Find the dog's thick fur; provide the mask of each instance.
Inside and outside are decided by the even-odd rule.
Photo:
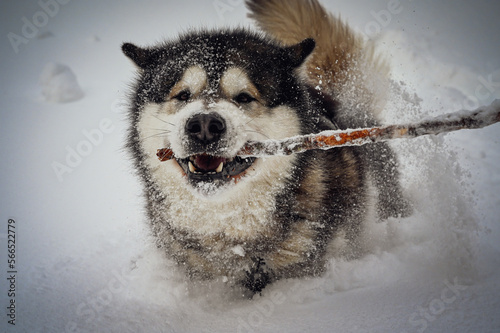
[[[254,293],[262,290],[266,284],[281,278],[316,276],[324,271],[330,248],[335,239],[344,238],[351,245],[341,255],[354,255],[359,248],[356,244],[357,236],[375,195],[379,192],[377,210],[380,218],[407,214],[410,206],[402,199],[394,155],[387,145],[340,148],[328,151],[311,151],[290,156],[242,159],[234,156],[247,140],[279,139],[331,129],[377,125],[377,111],[381,106],[380,92],[387,70],[376,58],[373,51],[339,19],[327,13],[316,0],[248,0],[247,5],[264,34],[239,29],[188,33],[173,41],[149,48],[142,48],[126,43],[122,48],[125,54],[135,62],[139,71],[132,101],[128,146],[145,187],[147,206],[153,232],[160,246],[183,267],[191,278],[211,279],[219,277],[230,282],[243,285]],[[176,159],[162,163],[156,159],[156,149],[171,147]]]

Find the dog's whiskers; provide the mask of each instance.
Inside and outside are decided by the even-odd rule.
[[[255,133],[260,135],[270,140],[271,138],[262,132],[257,130],[245,130],[245,132],[250,133]]]
[[[244,124],[247,125],[249,124],[256,119],[260,117],[261,116],[254,116],[256,117],[251,117],[249,121]]]
[[[158,131],[161,133],[154,134],[147,137],[144,138],[147,139],[159,137],[167,137],[167,135],[171,133],[171,131],[163,129],[149,129],[152,131]]]
[[[147,137],[145,137],[146,141],[148,139],[160,137],[160,138],[163,137],[168,137],[165,135],[159,134],[155,134]]]
[[[176,125],[172,123],[166,121],[162,119],[155,115],[152,116],[154,117],[162,122],[171,126],[176,127]]]

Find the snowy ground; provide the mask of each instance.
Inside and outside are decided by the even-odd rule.
[[[409,218],[369,224],[365,242],[371,253],[353,262],[332,261],[328,273],[319,279],[281,281],[267,288],[261,296],[251,301],[234,299],[219,283],[200,285],[188,284],[172,265],[152,246],[142,205],[141,190],[122,147],[124,138],[124,94],[133,74],[132,64],[119,52],[122,41],[146,45],[193,26],[249,25],[242,1],[114,1],[62,1],[33,1],[0,2],[1,65],[0,115],[0,196],[0,327],[2,332],[422,332],[500,332],[500,124],[486,129],[393,143],[401,156],[404,187],[415,204],[415,214]],[[500,96],[499,6],[486,1],[449,1],[433,2],[366,0],[346,2],[324,0],[329,9],[340,13],[369,38],[376,39],[393,66],[394,82],[386,115],[387,122],[401,122],[489,103]],[[71,73],[49,63],[60,63],[71,69],[83,91],[71,90],[64,104],[50,97],[57,82],[40,84],[42,78],[52,77],[67,85],[75,83]],[[8,282],[7,237],[9,218],[16,231],[15,284]],[[15,300],[16,326],[8,324],[10,300]],[[12,286],[16,296],[7,294]]]

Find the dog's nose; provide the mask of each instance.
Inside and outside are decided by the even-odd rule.
[[[220,115],[213,113],[208,114],[199,114],[192,117],[187,121],[185,129],[187,134],[192,138],[197,141],[205,144],[209,144],[218,141],[223,134],[225,133],[226,129],[226,125],[224,120]]]

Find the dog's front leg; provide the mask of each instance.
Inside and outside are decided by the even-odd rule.
[[[290,232],[286,238],[276,246],[273,251],[262,256],[262,258],[252,258],[253,263],[250,268],[246,273],[246,278],[244,282],[245,287],[254,293],[261,292],[265,287],[268,284],[279,278],[290,278],[306,276],[315,276],[323,272],[325,267],[323,258],[324,248],[318,236],[318,230],[316,224],[304,220],[296,223],[292,226]]]
[[[262,258],[252,258],[252,264],[250,268],[246,273],[246,278],[244,282],[244,286],[248,289],[255,294],[261,292],[266,286],[268,284],[272,281],[272,272],[267,268],[266,264]]]

